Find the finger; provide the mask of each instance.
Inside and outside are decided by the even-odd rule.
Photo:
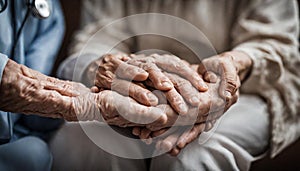
[[[193,70],[190,66],[185,64],[182,60],[177,57],[173,55],[165,55],[161,56],[161,55],[154,54],[150,56],[156,60],[154,60],[158,67],[159,67],[166,71],[175,73],[183,77],[191,82],[193,86],[194,86],[200,91],[205,91],[209,88],[197,72]]]
[[[116,71],[116,75],[121,78],[129,80],[140,81],[144,81],[148,78],[149,74],[144,70],[135,66],[127,64],[128,63],[122,62],[119,66]]]
[[[133,123],[143,124],[147,124],[152,123],[153,125],[158,124],[165,124],[167,120],[167,117],[163,110],[160,109],[155,107],[148,107],[135,102],[134,100],[128,97],[125,97],[116,92],[106,90],[99,93],[101,101],[99,105],[100,110],[105,119],[109,122],[108,118],[117,117],[121,117]],[[113,125],[113,120],[111,120]]]
[[[232,65],[224,63],[224,64],[221,65],[220,68],[222,74],[221,79],[221,83],[219,91],[221,97],[225,98],[225,99],[229,98],[236,93],[237,89],[240,87],[240,83],[239,78],[237,74],[236,68]]]
[[[198,69],[199,65],[197,64],[191,64],[190,66],[192,70],[193,70],[197,72],[198,72]]]
[[[201,116],[198,120],[197,115],[198,117],[198,110],[197,108],[193,108],[188,111],[188,115],[180,116],[178,114],[171,106],[167,105],[158,105],[157,107],[164,111],[166,113],[167,117],[167,122],[164,124],[158,125],[157,123],[156,125],[150,124],[146,125],[147,128],[153,131],[157,131],[164,128],[175,126],[179,126],[192,125],[197,121],[197,123],[201,122],[204,120]],[[199,122],[198,121],[199,119]]]
[[[196,124],[196,126],[195,124],[191,130],[189,130],[185,131],[179,138],[177,144],[177,145],[179,148],[183,148],[188,144],[194,140],[203,132],[205,128],[205,124]]]
[[[90,90],[91,90],[91,92],[95,93],[99,93],[101,90],[96,86],[92,86]]]
[[[210,71],[209,71],[205,72],[205,74],[203,76],[204,80],[207,82],[212,83],[216,83],[218,79],[217,75],[214,73]]]
[[[162,104],[167,104],[168,102],[166,98],[165,93],[159,90],[155,90],[151,92],[157,97],[159,102],[157,103]]]
[[[125,62],[131,59],[132,59],[131,55],[126,54],[122,53],[118,53],[114,55],[118,57],[117,58]]]
[[[145,144],[150,145],[153,141],[153,139],[151,137],[146,139],[141,139],[141,142],[142,140]]]
[[[114,64],[115,74],[119,77],[125,79],[139,81],[145,81],[148,77],[148,73],[144,70],[138,67],[131,65],[127,64],[129,63],[123,62],[129,59],[130,58],[125,55],[121,54],[114,55],[108,54],[103,57],[103,61],[106,63],[112,63],[113,66]],[[123,59],[126,58],[126,60]]]
[[[234,104],[237,102],[238,98],[238,92],[237,90],[236,94],[226,101],[226,103],[224,113]]]
[[[141,132],[141,128],[139,127],[134,127],[132,130],[132,134],[136,136],[140,136]]]
[[[206,132],[210,131],[213,127],[213,124],[209,121],[207,121],[205,125],[205,127],[204,131]]]
[[[226,101],[220,97],[215,96],[212,103],[211,107],[209,111],[209,113],[218,112],[220,111],[224,113],[226,110]]]
[[[130,54],[130,57],[133,58],[139,58],[146,57],[146,55],[144,54]]]
[[[159,140],[157,141],[155,146],[156,150],[161,151],[160,147],[161,145],[162,140]]]
[[[176,156],[180,153],[181,149],[179,149],[179,148],[175,146],[169,153],[171,156]]]
[[[41,84],[44,85],[44,89],[49,90],[54,90],[61,94],[62,95],[71,97],[75,97],[80,95],[80,92],[75,89],[74,88],[71,84],[65,83],[65,84],[63,83],[55,82],[41,81]]]
[[[163,140],[162,141],[160,144],[160,150],[165,151],[170,151],[175,146],[179,136],[179,133],[175,133],[168,136],[168,137]]]
[[[151,133],[151,130],[150,130],[146,128],[142,128],[141,131],[140,138],[143,139],[148,139]]]
[[[158,103],[158,99],[152,92],[147,89],[140,86],[134,83],[130,82],[126,80],[114,79],[111,86],[111,89],[118,92],[123,95],[132,97],[134,99],[140,103],[149,106],[156,106]]]
[[[146,129],[147,128],[153,131],[157,131],[164,128],[171,127],[177,119],[178,117],[178,115],[171,106],[163,104],[164,105],[158,105],[157,107],[161,109],[165,113],[167,117],[167,121],[163,124],[157,124],[153,123],[146,125]]]
[[[238,99],[238,95],[239,97],[238,92],[237,92],[232,96],[233,97],[229,99],[226,106],[229,107],[236,103]]]
[[[172,82],[170,81],[168,77],[165,76],[162,72],[156,65],[151,62],[148,61],[142,62],[135,60],[129,60],[128,63],[139,67],[143,69],[149,73],[148,79],[152,81],[154,87],[159,90],[165,91],[169,90],[174,87],[173,86]]]
[[[141,131],[140,138],[143,142],[147,144],[151,144],[152,142],[152,138],[150,136],[151,132],[152,131],[146,128],[142,128]]]
[[[210,94],[206,93],[201,93],[197,96],[199,96],[200,102],[198,106],[198,111],[199,111],[198,115],[203,116],[209,115],[208,114],[211,109],[212,105],[212,102],[213,104],[212,99],[213,98]]]
[[[161,129],[174,126],[179,126],[192,125],[196,122],[195,121],[203,122],[203,120],[202,116],[197,119],[198,113],[199,113],[197,108],[192,108],[188,111],[188,115],[179,116],[177,112],[169,105],[158,105],[157,107],[164,111],[166,113],[167,117],[167,122],[164,124],[150,124],[146,125],[147,128],[153,131],[157,131]],[[180,116],[180,120],[179,118]]]
[[[188,103],[194,106],[198,106],[200,102],[198,95],[199,94],[198,90],[194,88],[190,82],[185,79],[184,79],[179,76],[175,74],[165,73],[165,75],[169,77],[169,78],[172,82],[174,85],[176,89],[184,98]]]
[[[152,107],[146,107],[142,105],[135,103],[134,103],[129,106],[131,107],[123,107],[127,109],[123,110],[122,111],[122,107],[119,108],[121,108],[120,113],[123,117],[129,121],[136,123],[143,124],[148,124],[154,122],[152,123],[159,124],[164,124],[167,120],[165,113],[158,108]]]
[[[153,137],[157,137],[165,133],[168,129],[166,128],[162,129],[161,129],[157,131],[152,132],[151,136]]]
[[[176,90],[175,88],[174,88],[166,92],[165,93],[166,97],[171,106],[173,107],[175,111],[182,115],[186,115],[188,111],[188,107],[183,98]]]

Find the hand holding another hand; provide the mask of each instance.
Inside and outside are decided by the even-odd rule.
[[[108,54],[91,63],[85,72],[91,83],[101,89],[109,89],[117,92],[125,96],[130,96],[138,102],[148,106],[156,106],[158,103],[158,98],[149,90],[158,90],[165,93],[168,101],[177,112],[181,114],[186,114],[188,107],[181,95],[176,90],[172,82],[161,68],[165,68],[171,72],[177,72],[192,83],[195,88],[201,91],[207,91],[207,86],[201,77],[197,73],[197,71],[192,70],[187,63],[172,55],[159,56],[154,54],[150,56],[133,55],[129,56],[122,54],[112,55]],[[196,104],[197,102],[191,102],[194,98],[189,97],[187,101]]]
[[[97,72],[98,77],[95,80],[95,84],[102,88],[111,89],[124,95],[128,95],[140,103],[146,105],[155,105],[166,113],[168,119],[162,124],[147,124],[145,128],[139,127],[134,128],[134,133],[144,139],[151,137],[155,137],[162,134],[170,127],[174,126],[180,128],[185,125],[194,125],[191,130],[177,131],[158,141],[160,148],[167,148],[174,147],[169,151],[173,154],[176,154],[189,143],[196,138],[204,131],[210,130],[213,126],[215,122],[230,106],[236,102],[238,95],[237,95],[240,84],[239,74],[243,71],[247,70],[249,63],[246,58],[233,58],[232,54],[240,54],[239,52],[227,53],[205,59],[200,65],[190,65],[186,62],[172,55],[155,55],[145,56],[141,55],[121,56],[110,55],[98,60],[101,64]],[[146,98],[155,94],[156,99],[152,103]],[[134,123],[129,121],[122,126],[134,126]],[[132,73],[126,76],[125,72]],[[103,81],[97,81],[100,77]],[[217,75],[222,78],[218,80]],[[135,82],[128,82],[133,79]],[[146,92],[146,95],[140,95]],[[205,83],[203,79],[209,83]],[[122,105],[117,107],[122,108]],[[137,122],[144,122],[140,120]]]
[[[74,121],[101,120],[105,119],[111,124],[121,126],[131,125],[136,126],[145,125],[146,122],[154,122],[151,124],[164,124],[166,121],[166,115],[158,108],[145,106],[135,102],[132,98],[122,96],[115,92],[109,91],[105,91],[99,92],[98,88],[94,87],[90,89],[79,83],[61,80],[44,75],[25,66],[18,64],[9,59],[4,70],[0,88],[0,109],[4,111],[19,113],[40,115],[44,117],[63,118],[69,121]],[[133,124],[128,121],[135,121],[142,124]]]

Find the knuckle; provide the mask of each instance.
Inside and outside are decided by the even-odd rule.
[[[177,87],[181,89],[187,88],[191,88],[191,83],[184,79],[177,79],[176,82]]]
[[[103,62],[110,62],[114,57],[114,55],[110,54],[105,54],[103,57]]]
[[[224,58],[219,58],[217,61],[217,62],[221,67],[220,68],[222,72],[225,72],[225,68],[229,67],[227,66],[229,65],[227,60],[224,60]]]
[[[223,57],[227,57],[232,55],[228,52],[223,52],[225,53],[222,53],[218,56]]]
[[[174,55],[173,55],[168,54],[164,55],[164,57],[169,58],[170,58],[174,61],[179,62],[182,60],[180,58]]]
[[[235,75],[230,75],[232,74],[228,75],[227,74],[226,78],[223,79],[223,80],[225,83],[227,89],[232,90],[233,90],[239,87],[240,85],[239,81],[237,80],[237,76]]]

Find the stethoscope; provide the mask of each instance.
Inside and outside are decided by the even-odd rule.
[[[19,29],[16,29],[16,23],[17,21],[15,16],[16,16],[14,1],[15,0],[11,0],[12,13],[11,13],[13,21],[14,41],[13,46],[11,50],[11,58],[13,58],[15,53],[15,50],[19,40],[21,33],[28,18],[30,13],[32,13],[32,15],[39,19],[44,19],[48,18],[51,14],[51,3],[48,2],[48,0],[27,0],[26,3],[26,4],[28,8],[25,16],[23,20]],[[7,9],[8,4],[8,0],[0,0],[0,13],[1,13]]]
[[[51,3],[48,2],[48,0],[26,0],[26,4],[28,8],[25,16],[23,20],[19,29],[17,31],[16,26],[17,21],[16,18],[16,14],[14,0],[10,0],[11,4],[11,16],[13,20],[12,24],[13,24],[14,37],[14,41],[13,46],[11,52],[11,59],[15,58],[14,57],[16,47],[23,28],[28,18],[30,13],[31,13],[36,17],[40,19],[44,19],[48,18],[51,14]],[[11,120],[10,115],[7,115],[8,125],[9,123],[9,129],[8,131],[10,132],[8,136],[2,139],[0,139],[1,140],[0,144],[4,142],[9,142],[11,138]],[[8,0],[0,0],[0,13],[4,12],[7,9],[8,5]]]

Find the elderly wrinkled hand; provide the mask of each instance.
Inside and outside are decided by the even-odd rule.
[[[141,139],[145,139],[148,143],[152,141],[151,137],[155,137],[162,134],[168,129],[162,127],[169,127],[179,125],[191,125],[195,124],[192,128],[184,131],[180,131],[185,127],[177,127],[178,129],[174,133],[167,136],[165,134],[163,139],[159,140],[156,145],[157,148],[168,151],[173,155],[177,155],[180,151],[183,148],[189,143],[198,137],[203,131],[207,131],[211,129],[218,118],[224,114],[237,100],[238,96],[238,91],[233,92],[236,93],[229,98],[222,97],[220,92],[221,86],[221,80],[210,70],[206,70],[203,76],[206,81],[211,83],[207,83],[209,88],[207,92],[200,92],[192,86],[189,81],[175,74],[163,72],[171,80],[179,94],[190,104],[188,115],[183,117],[178,115],[170,106],[164,106],[166,112],[168,117],[168,120],[165,125],[162,125],[158,127],[153,127],[149,125],[145,128],[141,128],[137,127],[133,129],[133,134],[138,135]],[[161,92],[155,94],[160,98],[159,103],[161,104],[164,100]],[[189,67],[197,70],[199,68],[194,65]],[[163,107],[160,104],[159,107]],[[164,93],[166,98],[167,95]],[[194,101],[191,100],[193,97]],[[153,130],[157,130],[153,132]]]
[[[206,75],[206,73],[210,71],[215,73],[219,75],[221,78],[221,84],[219,90],[219,94],[224,98],[230,98],[235,95],[239,88],[241,84],[241,80],[242,80],[247,76],[251,69],[252,63],[252,62],[249,56],[242,52],[234,51],[229,51],[231,52],[226,52],[219,55],[214,56],[204,59],[201,63],[198,68],[198,72],[202,75]]]
[[[131,65],[127,64],[128,59],[132,59],[128,55],[124,54],[107,54],[94,61],[89,65],[85,71],[85,74],[90,85],[94,85],[102,89],[110,89],[115,91],[123,95],[132,97],[137,101],[148,106],[153,105],[151,106],[157,105],[158,101],[155,95],[154,95],[147,89],[131,81],[144,81],[148,78],[149,74],[141,68]],[[168,89],[168,87],[164,87],[162,88]]]
[[[90,89],[79,83],[64,81],[46,76],[23,65],[18,64],[11,60],[9,60],[4,70],[1,82],[0,92],[0,109],[6,111],[28,114],[35,114],[46,117],[59,118],[63,118],[69,121],[103,120],[104,119],[111,124],[121,126],[129,125],[136,126],[140,126],[144,123],[152,122],[153,125],[158,124],[164,124],[166,121],[166,116],[159,108],[149,107],[139,104],[132,99],[122,96],[115,92],[107,91],[103,91],[99,92],[98,88],[94,88]],[[128,123],[128,121],[132,120],[142,124],[136,124]]]
[[[179,115],[173,110],[171,106],[163,104],[157,106],[161,108],[166,112],[168,118],[166,123],[156,127],[149,125],[143,128],[137,127],[133,128],[133,134],[138,136],[146,142],[150,143],[154,137],[160,136],[156,143],[156,147],[161,150],[168,151],[173,155],[177,155],[187,144],[191,142],[195,139],[204,131],[209,131],[214,125],[217,119],[225,113],[237,100],[238,94],[234,95],[230,100],[226,100],[218,95],[218,91],[220,83],[220,79],[217,79],[216,83],[208,83],[208,87],[209,87],[207,92],[198,92],[197,94],[199,99],[201,100],[198,107],[190,106],[189,111],[187,115]],[[163,135],[171,126],[172,129],[177,128],[171,134]],[[186,125],[185,127],[182,125]]]
[[[149,79],[144,82],[148,87],[152,87],[153,93],[156,93],[156,95],[159,96],[157,93],[161,92],[165,95],[166,99],[176,112],[183,115],[187,114],[188,110],[188,105],[198,106],[199,100],[193,93],[200,91],[207,91],[208,88],[206,84],[198,73],[190,67],[188,63],[173,55],[162,55],[155,54],[148,56],[137,56],[131,60],[128,61],[129,64],[137,66],[145,70],[154,74],[149,75]],[[160,89],[157,83],[161,81],[161,77],[169,82],[173,85],[171,89],[165,90]],[[178,79],[179,77],[175,78],[168,73],[175,73],[182,77],[182,80]],[[182,81],[187,80],[189,81]]]
[[[199,73],[203,76],[206,81],[210,82],[214,82],[216,76],[211,72],[215,73],[221,77],[221,82],[218,89],[219,94],[226,102],[225,106],[224,111],[218,114],[224,113],[237,101],[239,90],[240,84],[240,80],[244,80],[245,78],[251,70],[252,62],[249,56],[241,52],[236,51],[232,51],[208,58],[203,60],[199,67],[192,66],[192,68],[198,68]],[[156,147],[163,150],[168,151],[172,155],[178,155],[181,149],[198,137],[203,131],[207,131],[211,129],[216,121],[213,118],[210,122],[208,121],[205,123],[196,124],[190,129],[183,129],[183,127],[179,130],[174,133],[167,135],[162,139],[157,142]],[[142,131],[137,128],[135,128],[134,132],[142,138],[147,138],[146,135],[150,135],[150,131],[144,127]],[[151,133],[153,137],[160,135],[168,129],[163,129]],[[142,134],[144,132],[144,136]]]
[[[94,62],[87,70],[90,80],[93,80],[95,85],[101,88],[106,88],[120,93],[124,95],[128,95],[140,103],[146,105],[153,105],[165,112],[167,116],[167,121],[163,124],[145,124],[145,128],[139,127],[134,127],[133,133],[143,139],[159,135],[170,127],[177,127],[180,129],[187,125],[194,125],[191,130],[181,131],[177,131],[160,140],[157,146],[161,148],[167,149],[171,147],[170,152],[175,155],[183,148],[200,134],[204,131],[210,130],[213,126],[217,118],[223,115],[226,110],[237,100],[237,90],[239,86],[239,79],[237,78],[234,83],[236,89],[233,89],[227,85],[232,84],[230,79],[235,73],[238,77],[239,70],[235,68],[242,68],[242,65],[237,65],[231,61],[227,61],[227,58],[217,61],[212,57],[204,61],[200,66],[191,65],[175,56],[171,55],[160,55],[154,54],[149,56],[139,55],[107,55]],[[155,103],[150,103],[138,94],[146,93],[156,96]],[[230,91],[230,99],[226,93],[221,93],[222,90]],[[135,124],[129,121],[123,126],[132,126]],[[234,67],[236,72],[228,75],[228,70],[232,72]],[[126,76],[127,71],[132,74]],[[219,78],[214,74],[216,73],[221,77]],[[224,63],[228,64],[228,69]],[[221,72],[225,68],[226,72]],[[92,72],[95,75],[91,76]],[[128,80],[133,80],[133,83]]]
[[[78,83],[74,83],[67,81],[63,81],[50,77],[46,76],[23,65],[20,65],[9,59],[4,70],[1,82],[0,105],[1,110],[21,113],[30,114],[38,114],[49,117],[58,117],[62,115],[67,110],[59,107],[64,104],[64,100],[68,98],[75,97],[79,95],[83,91],[85,92],[90,90]],[[56,98],[58,97],[65,97],[63,98]]]
[[[161,56],[156,54],[149,56],[116,54],[117,55],[107,54],[91,63],[87,68],[85,72],[92,85],[94,85],[102,89],[109,89],[126,96],[130,96],[141,104],[154,106],[158,104],[158,98],[150,91],[149,87],[153,88],[152,90],[157,90],[165,92],[168,101],[177,112],[181,114],[186,114],[188,107],[181,95],[176,90],[172,82],[163,71],[175,72],[190,81],[195,88],[201,91],[207,91],[207,86],[201,77],[197,73],[197,72],[191,69],[187,63],[175,56],[171,55],[165,55]],[[187,101],[194,105],[198,103],[193,97],[188,97]]]

